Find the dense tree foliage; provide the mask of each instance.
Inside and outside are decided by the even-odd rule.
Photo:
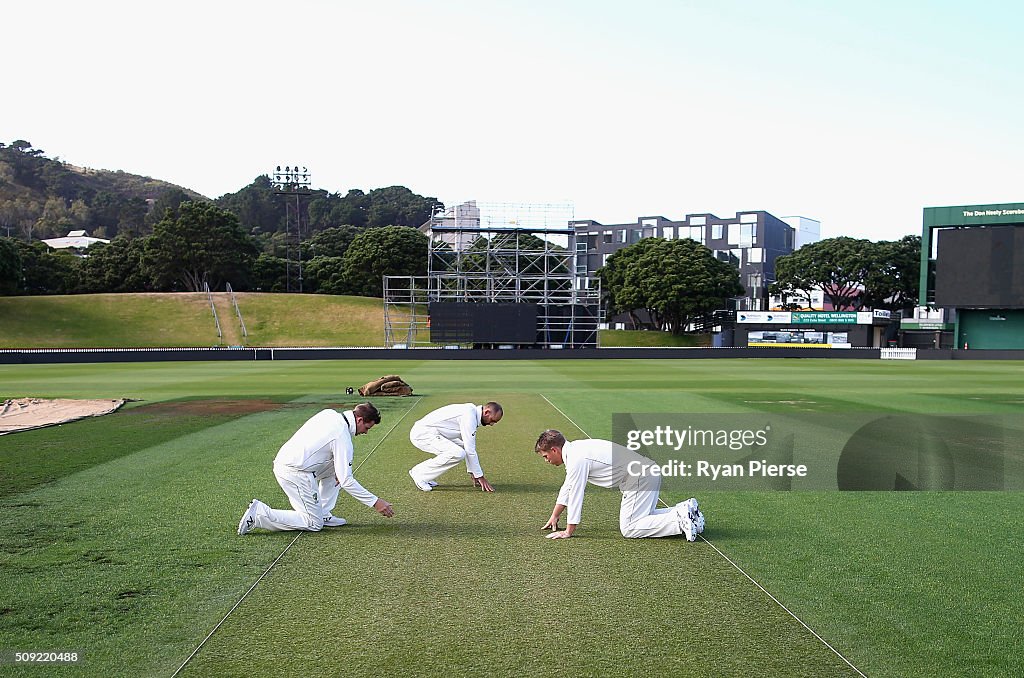
[[[268,176],[262,175],[236,193],[225,194],[214,202],[219,213],[194,206],[208,201],[197,193],[163,182],[127,173],[76,167],[47,155],[23,139],[8,144],[0,143],[0,237],[19,238],[17,283],[0,286],[2,293],[41,293],[187,289],[200,288],[204,279],[213,286],[228,279],[236,289],[244,289],[248,280],[253,288],[277,291],[298,290],[298,263],[301,258],[305,291],[345,292],[352,283],[362,291],[380,289],[367,279],[381,264],[367,264],[362,275],[352,259],[345,270],[341,263],[348,248],[364,230],[395,226],[421,226],[438,205],[436,198],[419,195],[400,185],[364,191],[355,188],[343,194],[316,189],[292,202],[294,196],[279,195]],[[78,257],[27,244],[45,238],[65,236],[70,230],[84,230],[91,236],[113,240],[108,246],[95,245]],[[192,232],[176,221],[182,213],[192,219],[210,219],[209,223],[196,223]],[[234,214],[237,229],[223,221],[222,214]],[[5,251],[7,269],[13,258]]]
[[[19,292],[25,294],[67,294],[78,290],[78,276],[81,259],[66,251],[54,251],[40,241],[29,243],[17,240],[17,246],[21,263],[21,278]]]
[[[243,225],[253,233],[296,232],[295,213],[297,203],[302,223],[301,229],[303,240],[324,229],[346,226],[360,228],[394,225],[418,227],[427,221],[438,202],[436,198],[421,196],[402,186],[394,186],[372,190],[368,193],[355,189],[348,191],[344,196],[322,190],[314,190],[296,200],[294,196],[277,194],[269,177],[263,174],[238,192],[222,196],[215,201],[217,205],[236,214]]]
[[[79,291],[87,293],[114,292],[144,292],[152,287],[151,281],[144,267],[146,240],[125,235],[120,235],[108,244],[95,244],[88,249],[88,256],[83,259],[80,268]]]
[[[317,256],[307,263],[305,271],[305,280],[308,291],[326,294],[344,295],[348,293],[349,289],[344,273],[344,259],[340,256]]]
[[[427,237],[417,229],[399,226],[368,229],[355,238],[343,256],[343,275],[349,293],[366,296],[382,296],[382,277],[386,275],[397,275],[420,276],[427,274]]]
[[[20,287],[21,269],[21,260],[16,243],[12,238],[0,237],[0,294],[15,294]]]
[[[218,206],[235,214],[242,225],[254,234],[262,232],[273,233],[285,230],[285,222],[286,206],[282,196],[276,195],[274,187],[268,175],[261,175],[250,184],[237,192],[223,195],[215,201]]]
[[[330,227],[314,234],[305,244],[304,255],[310,258],[323,256],[328,257],[342,257],[361,230],[355,227],[347,226]]]
[[[711,316],[715,310],[725,308],[727,299],[744,293],[737,270],[727,263],[718,261],[709,249],[692,239],[668,240],[660,238],[646,238],[609,256],[605,266],[597,272],[614,311],[634,313],[638,309],[644,309],[656,328],[682,334],[691,323]]]
[[[897,241],[885,241],[874,243],[874,260],[865,281],[865,305],[872,308],[895,310],[911,309],[918,304],[920,278],[921,236],[909,235]]]
[[[156,288],[162,290],[176,290],[201,291],[204,283],[208,283],[211,289],[217,289],[225,282],[231,282],[234,287],[244,290],[248,286],[253,263],[259,253],[256,244],[240,225],[236,216],[209,203],[185,202],[175,211],[169,210],[156,227],[146,246],[145,265]]]
[[[872,250],[870,241],[844,237],[823,240],[803,246],[794,253],[778,258],[775,263],[776,282],[771,288],[773,292],[809,298],[812,290],[820,288],[835,310],[858,309],[863,305],[862,293],[871,265]]]
[[[916,305],[921,241],[919,236],[908,236],[898,241],[873,242],[868,240],[845,237],[827,239],[806,245],[790,255],[779,257],[775,263],[776,281],[770,289],[774,293],[809,299],[812,290],[821,289],[833,308],[839,310],[858,310],[865,307],[899,309]]]
[[[251,283],[251,288],[256,291],[263,292],[288,292],[288,260],[265,253],[261,253],[254,262]]]
[[[187,191],[168,183],[127,173],[76,167],[56,159],[47,158],[42,150],[36,149],[28,141],[18,140],[8,145],[0,144],[0,227],[3,235],[17,236],[28,240],[62,236],[72,229],[85,230],[97,237],[112,238],[121,233],[141,234],[150,231],[153,222],[146,223],[146,217],[151,211],[150,205],[161,203],[167,193],[174,192],[188,199],[202,198],[196,193]],[[158,205],[157,219],[164,213]]]

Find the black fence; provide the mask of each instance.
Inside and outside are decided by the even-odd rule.
[[[414,349],[358,348],[191,348],[61,349],[0,349],[0,364],[110,363],[119,362],[301,360],[532,360],[555,359],[744,359],[779,358],[880,359],[880,348],[831,349],[783,347],[761,348],[606,348],[584,349],[515,349],[507,350],[418,348]],[[920,360],[1024,360],[1024,350],[938,350],[918,350],[916,356]]]

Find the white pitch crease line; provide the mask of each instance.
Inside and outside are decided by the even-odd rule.
[[[699,535],[701,539],[738,571],[756,586],[780,607],[858,674],[864,678],[868,677],[843,655],[759,583],[748,574],[713,544],[702,535]],[[588,438],[592,437],[544,395],[540,394],[542,398],[582,433]],[[659,501],[667,508],[671,508],[664,500],[659,497]]]
[[[219,629],[225,622],[230,615],[237,609],[246,598],[283,557],[297,540],[304,534],[300,531],[271,564],[267,569],[252,585],[225,615],[175,672],[172,674],[171,678],[175,678],[196,655],[205,644]]]
[[[364,458],[353,470],[353,474],[363,465],[390,434],[401,422],[405,417],[421,400],[423,396],[418,396],[416,400],[392,427],[370,451]]]
[[[557,411],[567,420],[589,439],[591,436],[584,431],[580,426],[567,415],[550,400],[544,395],[540,394],[543,399]]]
[[[231,608],[204,639],[170,677],[175,678],[198,653],[201,649],[256,587],[270,572],[304,533],[300,531],[270,565]],[[421,397],[417,397],[417,399],[371,450],[355,469],[352,474],[374,453],[406,416],[420,401]]]
[[[780,601],[765,588],[748,574],[713,544],[702,535],[698,535],[704,541],[745,577],[749,580],[792,617],[816,638],[858,674],[864,678],[868,677],[854,665],[849,660]]]

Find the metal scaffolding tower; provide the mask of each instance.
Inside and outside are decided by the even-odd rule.
[[[467,202],[445,211],[438,210],[423,228],[429,236],[427,277],[386,277],[384,282],[386,346],[430,346],[428,305],[433,302],[511,304],[533,304],[537,306],[536,347],[597,347],[600,316],[600,288],[598,279],[586,277],[586,266],[577,268],[575,230],[567,225],[572,218],[572,206]]]

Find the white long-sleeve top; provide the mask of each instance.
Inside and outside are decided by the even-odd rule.
[[[318,479],[329,474],[337,477],[341,488],[359,502],[372,507],[378,498],[363,487],[352,475],[353,439],[356,429],[353,411],[338,412],[332,409],[324,409],[305,422],[280,449],[274,463],[313,474]]]
[[[430,429],[439,435],[457,444],[465,450],[467,468],[474,477],[478,478],[484,475],[480,465],[476,447],[476,430],[481,424],[483,407],[470,403],[446,405],[429,413],[413,425]]]
[[[566,478],[560,490],[556,503],[566,506],[568,524],[577,524],[581,522],[582,509],[585,487],[588,482],[597,486],[608,488],[617,487],[621,489],[634,486],[635,482],[627,484],[631,477],[628,473],[629,462],[635,460],[645,465],[654,463],[650,460],[610,441],[598,439],[587,439],[571,442],[567,441],[562,448],[562,458],[566,473]]]

